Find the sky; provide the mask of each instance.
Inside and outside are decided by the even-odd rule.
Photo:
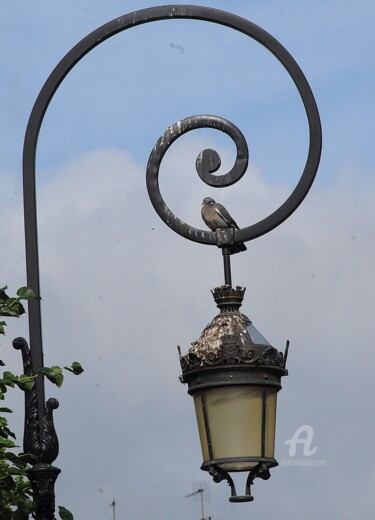
[[[70,508],[77,519],[105,520],[113,518],[110,503],[117,500],[116,519],[201,519],[200,499],[184,497],[203,486],[205,490],[205,516],[220,520],[268,519],[276,513],[280,519],[306,518],[373,519],[375,511],[374,393],[373,389],[375,285],[375,208],[374,155],[369,144],[375,129],[374,4],[370,0],[282,1],[207,0],[205,5],[232,12],[261,26],[283,44],[303,69],[317,101],[323,128],[323,153],[316,181],[304,202],[287,221],[272,232],[247,244],[248,250],[232,258],[233,283],[248,288],[242,310],[269,341],[281,351],[290,339],[288,370],[278,401],[276,456],[279,462],[269,481],[254,481],[254,503],[230,505],[228,485],[214,483],[199,469],[202,462],[192,400],[179,380],[178,344],[184,353],[217,312],[209,290],[223,283],[221,254],[217,248],[187,241],[167,228],[152,208],[145,185],[145,169],[151,149],[168,125],[194,114],[214,114],[229,119],[241,129],[249,144],[250,162],[245,178],[230,188],[216,190],[201,183],[194,166],[198,153],[208,146],[220,152],[223,171],[234,163],[234,148],[229,139],[213,131],[194,131],[177,141],[167,155],[160,173],[161,192],[170,209],[189,224],[204,230],[200,215],[201,199],[208,195],[225,204],[242,228],[256,222],[278,208],[296,186],[306,159],[308,136],[306,118],[297,91],[283,67],[263,47],[233,30],[197,21],[164,21],[132,29],[103,43],[80,62],[61,85],[48,110],[40,134],[37,156],[37,189],[44,353],[46,365],[66,365],[79,360],[86,370],[79,378],[68,375],[61,390],[46,384],[46,396],[60,399],[55,419],[61,450],[55,465],[63,470],[56,483],[56,502]],[[3,1],[0,19],[0,223],[0,286],[7,285],[12,293],[26,283],[22,199],[22,145],[28,118],[40,89],[59,60],[88,33],[118,16],[156,4],[113,0]],[[13,337],[28,334],[26,317],[9,323],[7,336],[0,341],[1,357],[12,372],[22,372],[20,356],[10,348]],[[22,439],[23,396],[16,392],[10,398],[15,412],[10,423]],[[308,440],[292,453],[290,441],[299,434]]]

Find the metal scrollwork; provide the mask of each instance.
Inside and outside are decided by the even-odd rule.
[[[267,481],[271,476],[270,471],[270,467],[277,466],[277,461],[270,459],[266,462],[265,459],[258,459],[259,463],[254,466],[249,473],[246,482],[245,494],[238,496],[235,484],[229,473],[216,464],[204,463],[201,468],[203,470],[208,471],[214,482],[219,483],[226,480],[231,489],[231,496],[229,500],[232,502],[246,502],[253,501],[254,498],[251,494],[251,486],[253,485],[255,478],[260,478]]]
[[[192,130],[202,128],[211,128],[225,133],[233,139],[237,149],[237,155],[235,163],[233,167],[227,174],[221,175],[212,175],[221,167],[221,160],[219,155],[215,150],[209,149],[203,150],[198,156],[196,162],[196,167],[198,174],[203,181],[210,186],[215,187],[224,187],[229,186],[240,180],[246,171],[248,163],[248,147],[245,139],[242,133],[234,124],[223,118],[212,115],[196,115],[180,121],[169,127],[156,144],[150,156],[147,171],[149,171],[147,182],[150,186],[149,190],[149,194],[152,201],[157,200],[153,189],[155,180],[154,176],[157,176],[161,160],[172,143],[181,136]]]
[[[40,520],[54,520],[55,498],[54,487],[56,479],[61,470],[50,464],[57,458],[59,451],[59,444],[53,421],[53,410],[57,409],[60,403],[54,398],[50,398],[45,404],[43,416],[39,416],[37,387],[34,380],[31,390],[25,390],[25,420],[23,450],[31,456],[29,461],[32,466],[28,473],[28,477],[32,486],[36,508],[35,519]],[[13,346],[17,351],[21,349],[25,376],[36,377],[29,347],[26,340],[22,336],[13,340]]]
[[[215,150],[205,149],[198,156],[196,162],[196,170],[201,179],[211,187],[225,187],[233,184],[243,177],[246,171],[248,163],[248,146],[242,133],[234,124],[223,118],[212,115],[195,115],[182,120],[169,127],[159,139],[151,152],[148,163],[146,177],[147,187],[150,199],[156,211],[165,223],[175,231],[188,239],[207,244],[217,244],[216,233],[194,228],[175,216],[165,203],[160,193],[158,176],[162,159],[169,148],[179,137],[193,130],[203,128],[211,128],[225,133],[232,138],[236,146],[237,154],[235,164],[228,173],[221,175],[213,175],[221,167],[221,160],[219,155]]]
[[[195,129],[204,128],[210,128],[224,132],[233,139],[237,149],[236,161],[232,169],[227,173],[220,175],[213,175],[220,169],[221,161],[219,154],[215,150],[205,149],[198,156],[196,162],[196,169],[201,179],[211,187],[226,187],[232,185],[242,178],[247,169],[249,156],[247,143],[241,131],[231,122],[218,116],[210,115],[196,115],[184,119],[170,126],[159,139],[156,143],[149,157],[146,173],[147,187],[150,199],[160,218],[175,232],[190,240],[205,244],[223,246],[224,242],[219,234],[220,230],[212,232],[195,228],[186,223],[179,218],[169,209],[161,195],[159,187],[159,173],[162,160],[170,146],[181,136]],[[233,232],[229,240],[234,244],[240,244],[258,237],[272,230],[289,217],[301,203],[307,194],[313,182],[319,164],[321,147],[321,135],[320,131],[311,136],[309,153],[305,169],[297,186],[288,199],[272,214],[257,223]],[[315,126],[319,128],[319,117],[316,111],[316,119]]]
[[[185,356],[180,355],[180,363],[183,374],[184,373],[204,367],[231,365],[251,365],[255,367],[261,367],[266,366],[270,368],[281,369],[285,369],[285,358],[282,353],[273,347],[265,347],[262,345],[242,345],[241,348],[238,344],[232,345],[225,344],[225,339],[217,352],[207,352],[204,358],[200,358],[194,352],[188,352]]]
[[[29,453],[35,457],[31,462],[45,463],[50,464],[57,458],[59,451],[59,444],[53,421],[53,410],[57,409],[59,405],[57,399],[51,398],[46,402],[43,417],[39,418],[37,387],[36,389],[35,381],[31,390],[25,390],[25,412],[24,443],[23,447],[25,453]],[[13,340],[13,347],[17,350],[21,350],[22,354],[25,375],[32,377],[35,376],[30,350],[25,339],[20,337]]]
[[[225,246],[218,232],[210,232],[192,227],[177,217],[166,205],[159,191],[158,176],[161,162],[167,150],[176,139],[187,132],[199,128],[212,128],[227,133],[234,141],[237,148],[237,158],[231,171],[222,175],[213,175],[221,166],[220,155],[214,150],[203,150],[199,155],[196,162],[196,169],[201,179],[211,187],[224,187],[229,186],[241,179],[247,169],[248,161],[248,149],[246,141],[240,130],[230,122],[218,116],[208,115],[196,115],[182,120],[169,127],[156,143],[150,155],[147,168],[147,187],[151,201],[156,211],[162,220],[177,233],[186,238],[203,244]],[[270,35],[250,22],[238,19],[233,24],[233,18],[219,21],[216,10],[214,17],[210,21],[222,23],[242,32],[255,39],[271,51],[284,66],[294,82],[302,99],[306,112],[310,133],[310,140],[308,153],[305,166],[298,184],[285,202],[275,211],[259,222],[235,231],[230,238],[230,244],[238,245],[267,233],[285,221],[297,208],[305,198],[315,178],[320,160],[322,138],[320,120],[314,97],[307,81],[298,65],[286,50]],[[228,13],[220,13],[225,17]]]

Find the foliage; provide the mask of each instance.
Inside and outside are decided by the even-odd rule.
[[[16,443],[16,435],[9,429],[7,417],[13,411],[5,406],[0,406],[0,520],[27,520],[35,510],[30,483],[26,476],[29,468],[30,454],[17,453],[13,452],[18,447]],[[42,368],[37,374],[32,376],[22,375],[18,376],[8,371],[4,371],[0,381],[0,401],[4,401],[9,388],[17,387],[24,391],[30,391],[33,387],[35,378],[42,374],[59,388],[63,384],[63,368],[56,366]],[[18,289],[16,297],[9,297],[6,292],[7,287],[0,288],[0,320],[4,317],[18,317],[26,312],[21,302],[22,301],[40,298],[30,289],[25,287]],[[64,369],[76,375],[82,373],[83,369],[78,362],[73,362],[71,366],[64,367]],[[59,515],[62,520],[73,520],[73,516],[66,508],[59,506]],[[0,334],[5,334],[6,321],[0,321]],[[5,366],[4,362],[0,359],[0,366]]]
[[[25,313],[25,310],[20,300],[24,300],[41,299],[32,290],[26,287],[22,287],[18,289],[16,297],[10,297],[6,294],[7,286],[0,288],[0,317],[18,317]],[[0,323],[0,334],[5,334],[5,330],[6,322],[2,321]]]

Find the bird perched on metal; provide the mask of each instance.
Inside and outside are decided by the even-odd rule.
[[[215,200],[210,197],[205,197],[202,203],[201,214],[204,221],[207,226],[213,231],[220,229],[227,229],[231,228],[239,230],[240,228],[224,206],[220,203],[216,203]],[[234,245],[233,252],[246,251],[246,246],[242,243]]]

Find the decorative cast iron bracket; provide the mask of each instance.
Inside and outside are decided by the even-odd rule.
[[[54,483],[61,470],[51,465],[58,456],[59,444],[53,421],[53,411],[60,405],[56,399],[50,398],[45,404],[44,414],[41,422],[39,417],[37,388],[35,382],[30,390],[25,390],[25,418],[23,447],[24,453],[30,455],[29,462],[32,466],[28,473],[37,507],[37,520],[54,520],[55,502]],[[34,371],[29,346],[24,338],[20,337],[13,340],[13,347],[17,350],[21,350],[25,376],[40,378]]]
[[[251,486],[256,478],[260,478],[267,481],[270,477],[269,467],[264,462],[260,462],[250,471],[246,481],[245,491],[245,495],[238,495],[237,492],[236,487],[233,480],[228,472],[217,466],[211,465],[208,470],[209,473],[212,477],[214,482],[219,483],[226,480],[231,489],[231,496],[229,499],[230,502],[249,502],[254,500],[254,498],[251,494]],[[202,469],[207,469],[207,467],[203,467]]]

